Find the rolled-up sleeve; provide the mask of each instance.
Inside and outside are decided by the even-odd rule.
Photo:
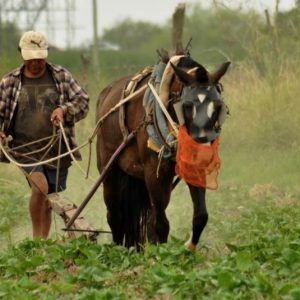
[[[89,98],[86,92],[68,72],[66,79],[67,79],[63,84],[63,91],[65,102],[59,106],[63,109],[64,117],[66,122],[77,122],[82,119],[85,118],[89,110]]]

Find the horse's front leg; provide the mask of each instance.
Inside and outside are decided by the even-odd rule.
[[[151,216],[149,217],[148,228],[148,241],[151,243],[163,243],[167,242],[168,237],[170,228],[168,220],[166,214],[166,209],[168,205],[170,199],[171,191],[171,185],[172,181],[170,180],[158,180],[157,179],[153,180],[153,176],[152,178],[146,181],[148,191],[151,203]]]
[[[208,213],[207,211],[205,198],[206,190],[202,188],[197,187],[189,185],[188,184],[193,203],[193,215],[192,230],[192,234],[190,238],[186,243],[185,246],[190,250],[195,250],[196,246],[199,241],[201,234],[207,223],[208,219]]]
[[[163,193],[161,189],[155,186],[149,192],[151,203],[151,215],[148,226],[151,225],[148,232],[148,236],[149,242],[154,243],[166,243],[168,238],[170,228],[168,219],[165,211],[169,202],[170,195]]]

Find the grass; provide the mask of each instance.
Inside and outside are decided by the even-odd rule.
[[[202,241],[200,250],[195,253],[188,252],[183,248],[183,239],[171,237],[168,244],[158,246],[146,245],[144,251],[139,253],[109,244],[90,244],[81,239],[70,242],[56,241],[25,240],[11,247],[9,251],[0,253],[0,295],[6,299],[20,299],[26,294],[28,299],[149,299],[299,299],[299,266],[300,262],[299,239],[300,228],[297,219],[300,212],[300,206],[294,198],[285,199],[274,195],[267,189],[252,199],[246,188],[233,191],[229,189],[221,190],[222,201],[214,205],[214,214],[206,234]],[[212,244],[210,240],[217,231],[219,245]],[[237,199],[244,199],[239,207],[235,207]],[[227,205],[224,211],[224,200]],[[247,202],[252,204],[246,206]]]

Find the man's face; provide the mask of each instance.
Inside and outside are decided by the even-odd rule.
[[[46,60],[44,59],[33,59],[29,60],[25,60],[24,63],[26,70],[34,76],[37,76],[42,74],[46,67]]]

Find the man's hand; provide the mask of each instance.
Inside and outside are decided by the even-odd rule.
[[[63,125],[64,121],[63,116],[63,112],[62,108],[59,107],[57,108],[52,112],[51,117],[51,121],[55,126],[59,126],[59,123],[62,123]]]

